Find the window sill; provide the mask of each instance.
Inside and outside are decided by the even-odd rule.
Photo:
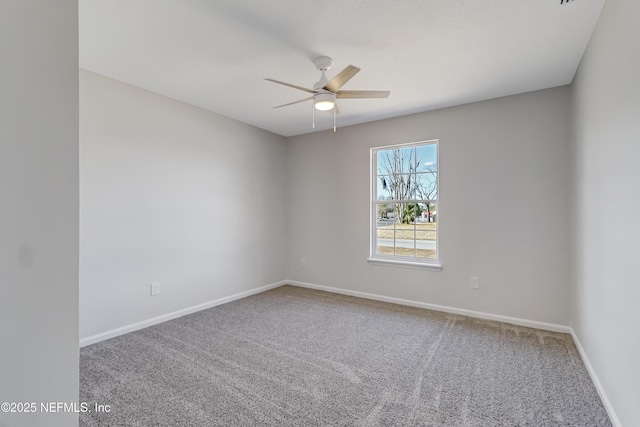
[[[382,265],[394,267],[408,268],[438,271],[442,271],[442,266],[439,264],[424,263],[408,261],[374,258],[368,258],[367,261],[368,263],[376,265]]]

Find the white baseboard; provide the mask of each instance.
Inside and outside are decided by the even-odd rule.
[[[572,327],[570,332],[574,342],[594,384],[606,410],[614,427],[622,427],[622,426],[606,393],[593,367],[590,362],[584,349],[578,337]]]
[[[477,318],[498,321],[528,327],[562,333],[571,333],[571,328],[567,326],[530,320],[511,317],[451,307],[392,297],[381,295],[349,290],[290,280],[286,280],[285,283],[296,286],[330,292],[374,300],[427,309]]]
[[[213,307],[279,287],[287,283],[285,280],[257,288],[235,294],[204,303],[182,309],[146,320],[122,327],[80,339],[80,347],[82,347],[138,330],[180,317],[199,311]]]

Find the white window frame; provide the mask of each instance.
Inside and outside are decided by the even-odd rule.
[[[439,243],[440,239],[439,222],[440,224],[440,165],[440,152],[439,139],[432,139],[370,148],[370,255],[367,260],[369,263],[383,265],[434,270],[441,270]],[[436,203],[436,259],[404,256],[399,255],[377,254],[377,205],[380,201],[377,194],[378,177],[377,152],[382,151],[426,145],[431,144],[436,144],[436,160],[437,164],[436,175],[437,198],[431,200],[411,199],[411,202],[418,203]],[[391,199],[389,203],[398,202]]]

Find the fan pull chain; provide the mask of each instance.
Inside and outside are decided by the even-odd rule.
[[[315,106],[313,101],[311,105],[312,107],[312,128],[315,129]]]
[[[338,104],[334,104],[333,113],[333,118],[334,124],[333,128],[334,134],[336,131],[336,105]]]

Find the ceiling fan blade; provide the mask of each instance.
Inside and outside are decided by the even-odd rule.
[[[349,65],[330,80],[323,88],[324,89],[335,93],[356,74],[360,71],[360,68],[350,65]]]
[[[274,108],[279,108],[295,104],[307,101],[313,99],[313,97],[310,97],[303,99],[285,104],[273,107]]]
[[[386,98],[390,95],[390,91],[379,91],[357,90],[344,90],[336,92],[336,98],[341,99],[346,99],[369,98]]]
[[[317,91],[316,91],[299,86],[284,82],[268,78],[265,78],[265,80],[269,81],[286,86],[301,90],[310,93],[317,93]]]

